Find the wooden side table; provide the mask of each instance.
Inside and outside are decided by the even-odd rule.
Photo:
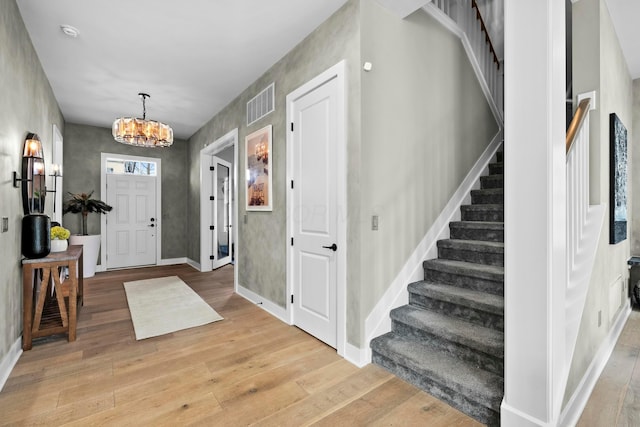
[[[77,313],[79,307],[83,305],[83,247],[79,245],[72,245],[64,252],[54,252],[43,258],[22,260],[23,270],[23,350],[30,350],[32,346],[32,339],[50,335],[64,333],[68,333],[68,341],[75,341],[76,337]],[[41,289],[36,298],[34,291],[34,272],[42,269]],[[60,271],[61,267],[67,267],[69,271],[69,278],[63,282],[60,281]],[[52,280],[55,291],[57,306],[51,298],[47,298]]]

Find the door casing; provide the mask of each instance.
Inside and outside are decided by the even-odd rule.
[[[207,145],[200,152],[200,271],[204,272],[212,270],[211,264],[208,255],[212,249],[212,243],[210,237],[209,222],[208,218],[211,218],[211,205],[208,201],[212,191],[212,185],[211,180],[207,178],[209,171],[210,157],[232,146],[234,147],[234,161],[232,166],[233,204],[233,218],[232,225],[233,241],[235,245],[234,278],[234,287],[237,292],[238,284],[236,272],[240,261],[238,255],[240,248],[238,240],[238,128],[236,128]]]
[[[111,158],[135,161],[144,162],[155,162],[156,164],[156,214],[156,265],[161,264],[162,232],[162,212],[161,208],[162,204],[162,167],[160,158],[145,157],[110,153],[101,153],[101,193],[102,197],[106,197],[107,191],[106,187],[107,183],[106,174],[106,163],[107,159]],[[107,228],[106,215],[100,215],[101,219],[101,230],[105,230],[101,234],[101,246],[100,255],[101,263],[96,267],[96,271],[106,271],[107,262],[106,233]]]
[[[337,274],[336,293],[337,353],[344,357],[346,349],[346,312],[347,240],[347,180],[346,157],[347,138],[346,133],[346,62],[343,60],[336,64],[287,95],[286,100],[287,131],[286,136],[287,165],[286,169],[287,183],[287,189],[294,175],[294,167],[293,133],[289,125],[294,121],[293,113],[295,101],[316,88],[331,80],[335,79],[338,85],[336,106],[337,110],[337,144],[338,148],[336,165],[337,191],[336,198],[338,209],[337,244],[339,249],[336,253],[336,262]],[[286,277],[287,299],[287,316],[290,323],[295,324],[293,305],[289,302],[294,290],[294,252],[291,245],[287,243],[287,270]],[[294,226],[292,221],[295,207],[291,197],[287,197],[287,242],[293,237]]]

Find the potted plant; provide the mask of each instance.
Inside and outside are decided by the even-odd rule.
[[[70,231],[64,227],[58,226],[53,226],[50,231],[51,243],[51,252],[62,252],[67,250],[68,244],[67,240],[70,236]]]
[[[113,208],[100,200],[91,198],[93,191],[89,193],[76,193],[78,194],[68,193],[72,197],[66,201],[63,206],[63,215],[67,213],[80,213],[82,218],[82,235],[72,235],[69,242],[73,245],[83,245],[83,255],[84,261],[83,266],[84,272],[83,277],[91,277],[95,275],[95,271],[100,245],[100,235],[89,235],[87,231],[87,220],[89,213],[105,214]]]

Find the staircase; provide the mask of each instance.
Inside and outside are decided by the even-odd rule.
[[[408,285],[410,304],[391,310],[392,331],[371,341],[372,361],[487,425],[500,425],[500,406],[503,396],[504,345],[503,324],[504,301],[503,297],[504,287],[503,157],[500,151],[495,162],[489,165],[490,175],[481,177],[481,190],[471,190],[472,205],[461,206],[462,221],[450,223],[450,239],[438,241],[438,258],[423,262],[425,280]]]

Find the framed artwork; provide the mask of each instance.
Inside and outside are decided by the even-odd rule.
[[[272,125],[269,125],[245,137],[246,166],[246,211],[272,211]]]
[[[615,113],[610,113],[610,204],[610,244],[615,244],[627,239],[627,165],[628,161],[627,152],[627,130]]]

